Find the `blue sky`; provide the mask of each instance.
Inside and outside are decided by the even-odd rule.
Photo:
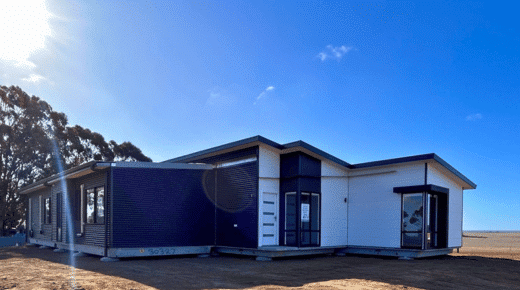
[[[107,140],[131,141],[156,162],[255,135],[261,135],[280,143],[302,140],[350,163],[357,163],[434,152],[479,185],[464,195],[464,230],[520,230],[520,34],[515,7],[495,2],[347,2],[291,3],[284,1],[203,1],[92,1],[32,0],[0,5],[7,17],[2,17],[0,37],[4,40],[0,44],[0,85],[19,85],[26,92],[46,99],[55,109],[66,113],[71,125],[78,124],[103,134]]]

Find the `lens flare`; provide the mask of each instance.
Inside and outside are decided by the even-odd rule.
[[[59,176],[62,198],[62,204],[64,205],[67,222],[67,230],[69,249],[71,272],[70,282],[72,289],[76,289],[75,268],[74,246],[74,231],[68,193],[66,181],[63,174],[63,165],[61,161],[57,144],[55,139],[51,139],[57,167],[58,168]]]

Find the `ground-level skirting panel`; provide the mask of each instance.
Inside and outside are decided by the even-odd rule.
[[[328,247],[316,247],[308,248],[286,247],[282,246],[278,247],[254,248],[246,248],[226,247],[222,247],[218,246],[214,248],[214,252],[219,253],[250,256],[259,257],[264,257],[273,258],[280,257],[301,256],[310,255],[333,254],[338,248]]]
[[[211,254],[211,246],[184,246],[182,247],[165,247],[131,248],[112,248],[108,249],[108,257],[116,258],[131,257],[159,256],[179,255],[202,254]]]
[[[42,246],[53,247],[53,249],[56,245],[56,243],[52,241],[44,240],[39,239],[29,238],[29,244],[41,245]]]
[[[72,251],[74,251],[89,254],[100,256],[104,256],[105,254],[105,248],[103,247],[91,245],[73,244],[75,245],[72,245]],[[56,243],[56,248],[68,250],[71,250],[71,248],[70,244],[66,243]]]
[[[298,256],[338,254],[338,255],[347,254],[367,255],[390,256],[400,258],[420,258],[445,255],[452,253],[455,248],[451,248],[420,250],[393,248],[364,247],[360,246],[324,247],[307,247],[303,248],[282,246],[269,246],[257,248],[247,248],[216,246],[183,246],[179,247],[154,247],[132,248],[110,248],[106,251],[107,257],[114,258],[157,256],[165,256],[201,254],[219,253],[249,256],[264,258],[278,258]],[[105,248],[96,246],[74,244],[71,249],[74,251],[91,254],[99,256],[105,256]],[[30,238],[29,243],[61,249],[71,250],[70,244],[64,243],[60,243]]]
[[[358,246],[356,247],[350,246],[337,251],[337,253],[352,254],[369,255],[392,256],[400,258],[419,258],[437,256],[445,255],[450,254],[453,250],[453,248],[434,249],[420,250],[411,249],[389,248],[366,247]]]

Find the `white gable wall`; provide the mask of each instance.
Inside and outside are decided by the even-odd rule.
[[[452,179],[448,177],[450,174],[446,169],[435,162],[428,163],[428,173],[427,180],[428,184],[438,185],[449,189],[448,208],[449,206],[448,215],[448,247],[462,247],[462,229],[463,207],[463,193],[462,186],[458,184]]]
[[[401,195],[392,192],[394,187],[419,185],[424,185],[424,163],[409,163],[401,165],[399,164],[376,168],[378,169],[356,170],[350,172],[349,185],[350,196],[349,203],[348,228],[348,245],[356,246],[389,247],[400,248],[401,222]],[[375,174],[375,175],[358,176],[356,175]]]
[[[263,234],[262,227],[263,223],[262,218],[262,208],[263,194],[264,192],[275,193],[279,195],[280,181],[280,155],[276,152],[269,150],[267,147],[261,146],[259,148],[259,187],[258,198],[259,210],[258,214],[259,218],[258,229],[258,246],[261,247]],[[279,206],[275,217],[279,220]],[[279,239],[277,239],[277,244]]]
[[[331,162],[325,161],[321,161],[321,203],[321,246],[336,246],[347,245],[348,217],[348,204],[343,200],[348,197],[348,184],[347,171]]]

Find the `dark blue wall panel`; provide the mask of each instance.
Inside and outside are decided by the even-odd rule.
[[[214,207],[210,198],[211,192],[207,195],[203,186],[204,170],[170,169],[163,169],[113,168],[113,247],[146,247],[214,245]]]
[[[306,154],[302,153],[300,153],[300,175],[303,176],[307,176],[320,177],[321,175],[321,161]]]
[[[216,201],[217,207],[216,244],[222,246],[256,248],[258,245],[258,206],[257,202],[258,196],[258,162],[250,162],[248,163],[231,167],[216,169]]]
[[[299,175],[300,175],[300,154],[299,152],[295,152],[293,153],[285,154],[281,155],[280,166],[280,170],[281,178],[288,178],[295,177]]]
[[[317,193],[321,192],[321,180],[320,178],[310,177],[300,177],[299,180],[300,186],[299,188],[301,192],[313,192]]]
[[[291,178],[295,177],[304,176],[321,177],[321,161],[306,154],[301,152],[294,152],[290,153],[281,155],[281,162],[280,166],[281,174],[281,178]]]

